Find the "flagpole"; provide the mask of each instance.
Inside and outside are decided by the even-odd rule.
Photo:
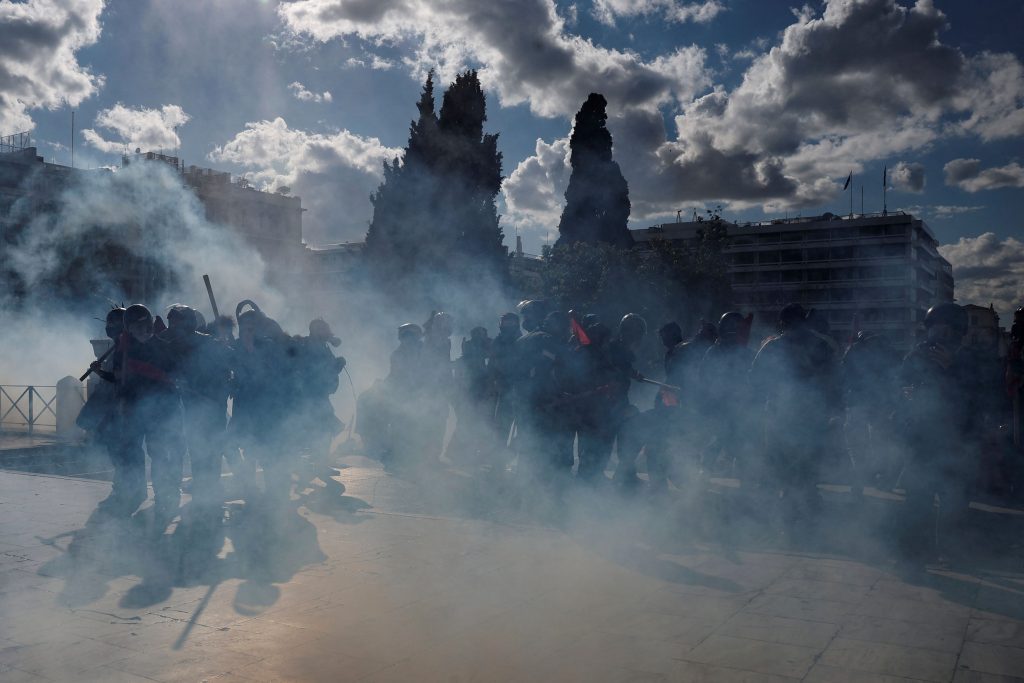
[[[883,171],[883,215],[887,215],[887,165]]]
[[[850,192],[850,218],[853,219],[853,193],[854,185],[852,181],[852,175],[851,173]]]
[[[861,208],[862,210],[861,215],[863,218],[864,214],[864,187],[862,183],[861,190]]]

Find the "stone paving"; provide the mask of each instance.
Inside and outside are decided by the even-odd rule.
[[[344,497],[330,496],[321,488],[303,491],[286,518],[268,517],[235,503],[221,533],[203,536],[184,520],[156,535],[144,510],[127,522],[103,522],[91,514],[109,483],[0,471],[0,681],[908,681],[1024,682],[1024,570],[1018,557],[1001,552],[957,566],[907,570],[887,558],[885,551],[840,524],[826,528],[817,544],[784,544],[769,530],[752,527],[717,543],[718,535],[700,532],[694,504],[711,514],[737,505],[727,496],[671,505],[611,504],[611,492],[597,492],[556,525],[529,520],[559,518],[521,500],[506,510],[498,503],[501,487],[483,489],[475,479],[446,473],[444,486],[392,477],[356,458],[340,477],[349,487]]]

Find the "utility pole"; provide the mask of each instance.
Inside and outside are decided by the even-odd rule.
[[[75,166],[74,155],[75,129],[75,110],[71,109],[71,138],[70,142],[71,160],[71,166],[72,170]]]

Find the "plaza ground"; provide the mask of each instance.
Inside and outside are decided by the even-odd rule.
[[[1024,680],[1024,571],[1020,513],[975,505],[971,524],[987,533],[946,564],[915,568],[897,560],[881,538],[898,501],[879,493],[857,503],[845,490],[825,491],[827,518],[800,540],[782,536],[726,482],[692,499],[628,499],[606,490],[580,495],[561,508],[455,471],[396,478],[363,458],[351,457],[339,478],[349,487],[343,497],[316,486],[299,490],[286,514],[274,515],[233,502],[223,528],[210,535],[190,527],[187,504],[181,521],[155,534],[147,509],[124,521],[104,520],[92,513],[110,485],[91,477],[0,471],[0,681],[947,681],[991,683]]]

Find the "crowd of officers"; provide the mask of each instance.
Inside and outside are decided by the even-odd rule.
[[[663,351],[663,381],[648,380],[637,368],[637,352],[648,331],[644,318],[628,313],[612,328],[594,315],[557,311],[538,299],[500,317],[497,336],[478,326],[462,339],[460,357],[452,361],[453,318],[435,311],[424,325],[401,324],[388,375],[358,396],[357,427],[365,453],[394,470],[438,465],[443,457],[458,466],[503,476],[508,473],[560,497],[571,480],[591,485],[612,483],[628,490],[646,487],[655,492],[690,486],[705,473],[724,473],[777,501],[787,526],[816,519],[820,504],[818,489],[822,465],[838,450],[850,461],[855,494],[870,486],[906,490],[902,542],[910,553],[933,551],[937,529],[955,525],[965,512],[977,470],[977,448],[1005,416],[981,363],[960,346],[968,325],[966,310],[952,303],[934,306],[924,318],[925,338],[904,358],[882,336],[861,333],[841,347],[818,318],[795,303],[781,309],[776,332],[754,349],[749,343],[752,317],[731,311],[686,339],[680,326],[672,321],[657,329]],[[110,310],[105,322],[112,349],[89,369],[102,379],[78,420],[108,451],[116,469],[112,493],[100,506],[109,515],[132,515],[147,498],[145,458],[150,457],[156,520],[170,521],[179,511],[184,460],[189,458],[194,514],[218,521],[224,499],[220,477],[225,460],[248,499],[287,502],[295,476],[343,492],[330,461],[331,440],[344,429],[329,403],[346,363],[329,348],[341,344],[324,320],[312,320],[307,336],[291,336],[249,300],[241,302],[233,320],[225,315],[207,324],[196,309],[176,304],[166,312],[167,325],[140,304]],[[636,381],[658,386],[652,405],[645,410],[630,403],[630,386]],[[646,462],[646,482],[636,473],[639,461]],[[450,411],[454,412],[454,432],[446,440]],[[263,487],[257,487],[256,467],[263,470]]]
[[[434,313],[424,326],[408,323],[398,327],[398,346],[391,355],[390,373],[359,397],[357,430],[368,453],[393,468],[437,464],[442,455],[450,405],[457,420],[444,456],[451,462],[495,472],[517,471],[532,483],[561,493],[570,481],[607,484],[611,465],[611,482],[626,489],[687,487],[703,474],[716,472],[741,479],[742,486],[776,500],[787,527],[815,520],[820,508],[818,485],[823,464],[839,452],[848,463],[857,496],[868,486],[905,489],[906,503],[900,540],[907,553],[926,554],[935,551],[936,530],[958,524],[966,510],[977,471],[978,449],[987,432],[1004,418],[998,391],[984,365],[960,345],[967,329],[967,311],[953,303],[934,306],[924,319],[925,337],[908,355],[900,354],[882,335],[860,332],[843,345],[830,336],[825,322],[796,303],[781,309],[776,332],[754,349],[748,342],[753,317],[731,311],[686,339],[679,325],[670,321],[657,331],[664,349],[663,382],[650,381],[637,370],[637,351],[648,329],[643,317],[628,313],[613,329],[595,316],[551,310],[544,301],[528,301],[500,318],[497,337],[478,326],[463,340],[459,359],[451,360],[453,320],[447,313]],[[635,381],[659,385],[651,408],[643,410],[630,403],[630,385]],[[637,476],[638,460],[646,460],[647,481]]]
[[[225,495],[220,481],[225,459],[248,502],[255,499],[274,504],[287,500],[295,475],[343,492],[329,461],[330,442],[343,428],[329,401],[345,365],[344,358],[336,357],[330,347],[341,343],[324,320],[312,320],[308,336],[291,336],[249,300],[236,308],[238,337],[234,337],[234,320],[222,315],[208,325],[197,310],[177,303],[166,312],[166,324],[141,304],[115,308],[106,315],[106,334],[113,343],[109,351],[89,368],[102,380],[90,387],[89,399],[78,420],[108,452],[115,469],[112,492],[100,505],[101,512],[117,516],[131,516],[147,498],[146,459],[149,455],[154,496],[154,518],[164,526],[179,512],[185,458],[191,469],[192,516],[199,521],[220,522]],[[257,486],[256,467],[263,469],[263,487]],[[228,421],[229,396],[233,407]]]

